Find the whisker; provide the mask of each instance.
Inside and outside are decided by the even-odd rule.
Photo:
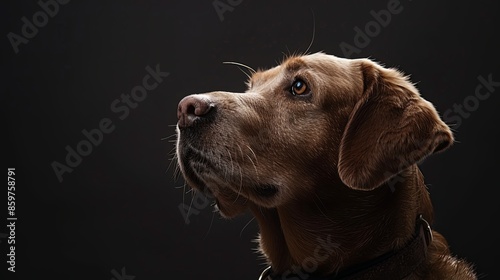
[[[172,135],[165,137],[164,137],[159,140],[163,140],[162,141],[173,137],[178,135],[176,134],[172,134]]]
[[[170,150],[169,155],[172,155],[172,159],[171,157],[170,162],[167,168],[167,171],[170,170],[171,167],[173,162],[176,162],[177,156],[175,152],[175,148],[177,147],[174,147]]]
[[[169,160],[170,162],[167,168],[166,172],[168,172],[172,166],[173,162],[176,162],[177,157],[175,155]]]
[[[243,69],[238,65],[237,66],[238,68],[247,78],[249,82],[251,79],[251,75],[250,75]],[[247,84],[248,86],[248,83]]]
[[[183,206],[185,203],[186,188],[186,182],[184,182],[183,187],[183,191],[182,198]]]
[[[183,185],[173,187],[176,189],[184,188],[185,187],[184,183]]]
[[[315,21],[315,15],[313,10],[311,8],[311,11],[313,19],[313,30],[312,37],[310,43],[308,47],[304,53],[305,54],[307,54],[311,47],[314,41],[315,37],[315,31],[316,27],[314,26],[316,26]]]
[[[178,180],[180,176],[180,170],[179,165],[176,165],[175,168],[173,175],[174,176],[174,180]]]
[[[242,169],[240,165],[238,165],[239,175],[240,175],[240,179],[237,195],[234,201],[233,200],[233,204],[234,202],[235,204],[238,199],[240,195],[242,189],[243,181],[243,176]]]
[[[209,234],[212,227],[215,214],[215,211],[213,211],[212,214],[212,216],[210,224],[207,232],[203,238],[204,241],[208,236],[208,234]]]
[[[253,166],[255,170],[257,178],[258,180],[258,173],[256,165],[252,159],[249,155],[246,155],[248,159],[249,159]]]
[[[175,158],[177,156],[176,151],[176,147],[174,147],[166,154],[172,158]]]
[[[240,237],[241,237],[243,232],[246,228],[255,218],[254,216],[250,221],[246,223],[246,224],[242,229],[240,232]]]
[[[258,163],[257,157],[255,153],[251,147],[247,145],[246,146],[250,151],[252,153],[256,163]]]
[[[227,64],[239,66],[243,67],[251,71],[251,73],[255,73],[256,71],[254,69],[247,65],[241,63],[230,61],[227,61],[223,62],[223,64]]]
[[[242,170],[241,165],[238,164],[238,166],[240,177],[240,182],[238,190],[237,195],[233,203],[237,203],[236,202],[240,195],[243,183],[243,174]],[[236,143],[240,151],[241,155],[242,159],[243,157],[243,152],[240,145]]]
[[[251,80],[251,75],[250,75],[241,68],[239,66],[238,69],[243,73],[244,73],[248,80]]]
[[[186,214],[186,217],[189,217],[190,211],[192,207],[193,203],[194,200],[196,195],[195,194],[193,189],[190,190],[193,191],[192,197],[188,210]]]
[[[179,164],[175,164],[175,168],[173,172],[173,178],[176,182],[178,180],[180,173],[180,168]],[[173,162],[177,163],[177,155],[174,151],[173,155],[172,159],[171,159],[168,167],[166,171],[167,172],[169,171],[171,167]],[[174,148],[172,150],[176,148],[174,146]]]

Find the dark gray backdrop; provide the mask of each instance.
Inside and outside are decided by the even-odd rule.
[[[436,215],[435,228],[446,236],[453,251],[474,263],[484,279],[497,279],[498,230],[495,226],[499,212],[498,191],[499,153],[497,133],[500,82],[497,4],[492,1],[467,2],[402,0],[366,1],[261,1],[240,0],[200,1],[43,1],[10,1],[2,3],[2,75],[1,96],[6,123],[4,133],[5,168],[16,167],[16,273],[17,279],[173,279],[256,279],[264,263],[253,250],[258,227],[248,214],[227,222],[213,214],[211,206],[200,200],[193,202],[188,224],[181,213],[191,203],[191,194],[183,195],[182,180],[174,180],[175,162],[169,169],[174,137],[161,139],[173,135],[178,101],[187,94],[215,90],[244,91],[245,76],[234,66],[223,65],[222,61],[237,61],[258,68],[270,67],[281,61],[285,54],[305,51],[310,42],[315,24],[315,38],[309,52],[322,51],[340,56],[369,57],[409,74],[425,98],[431,101],[454,129],[457,143],[445,153],[429,158],[421,165],[435,205]],[[15,280],[13,273],[7,273],[7,221],[0,228],[2,273]],[[163,75],[147,81],[157,86],[144,94],[139,87],[148,73],[147,66]],[[389,7],[395,13],[378,24],[374,15]],[[89,154],[79,159],[69,155],[70,167],[66,161],[68,147]],[[141,101],[127,104],[121,95],[130,95],[132,90]],[[68,168],[60,181],[53,168],[54,164]],[[493,81],[476,93],[481,78]],[[2,196],[2,211],[7,214],[7,196]],[[353,54],[342,51],[341,45],[357,49]],[[95,136],[90,150],[85,133]],[[101,125],[107,132],[101,138],[96,131]],[[369,33],[363,40],[357,28]]]

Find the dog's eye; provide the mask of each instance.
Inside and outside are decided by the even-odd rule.
[[[291,91],[293,95],[301,95],[307,92],[308,87],[307,86],[305,82],[299,79],[298,79],[294,81],[292,85]]]

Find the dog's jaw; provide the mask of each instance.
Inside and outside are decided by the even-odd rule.
[[[260,250],[266,257],[273,270],[279,274],[285,274],[304,267],[309,269],[314,265],[313,275],[327,275],[378,256],[389,251],[403,247],[408,240],[412,238],[414,230],[416,212],[419,207],[400,210],[402,204],[421,204],[420,199],[427,196],[425,186],[412,187],[405,181],[418,181],[419,171],[413,166],[401,174],[406,180],[397,183],[394,191],[387,185],[370,192],[353,190],[343,185],[340,180],[331,182],[317,187],[318,193],[308,195],[310,199],[303,197],[298,204],[293,202],[276,208],[269,209],[250,207],[260,226]],[[329,203],[320,199],[322,192],[330,192]],[[387,236],[387,232],[399,232],[399,236]],[[384,213],[377,204],[384,204],[387,208]],[[390,216],[386,212],[393,212]]]

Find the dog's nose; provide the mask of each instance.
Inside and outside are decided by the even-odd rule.
[[[210,111],[213,106],[210,101],[206,96],[198,95],[192,95],[185,97],[179,102],[177,114],[178,120],[178,127],[188,127],[192,126],[195,120],[205,115]]]

